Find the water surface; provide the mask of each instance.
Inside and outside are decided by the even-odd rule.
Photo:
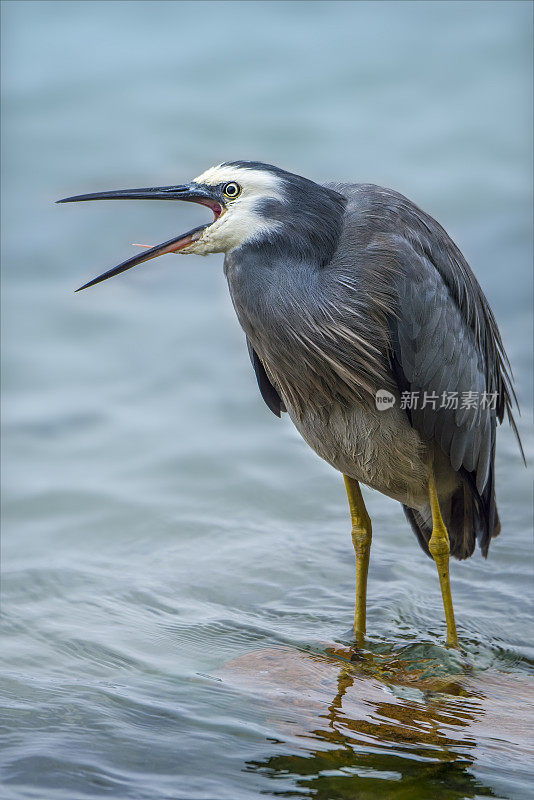
[[[522,409],[521,427],[532,464],[531,321],[531,5],[526,3],[3,3],[3,68],[3,625],[4,797],[9,798],[128,798],[202,800],[247,800],[261,796],[336,798],[527,798],[532,777],[527,737],[532,705],[531,586],[532,564],[531,474],[521,466],[513,436],[503,427],[498,443],[497,488],[503,531],[485,562],[479,555],[451,567],[462,656],[447,651],[436,570],[419,548],[397,504],[369,490],[364,493],[375,526],[369,589],[369,642],[361,654],[350,650],[354,565],[342,479],[305,446],[287,419],[275,420],[261,400],[222,275],[222,258],[166,257],[76,296],[74,288],[131,254],[130,242],[160,242],[205,221],[205,209],[164,203],[53,205],[56,198],[84,191],[182,182],[224,159],[258,158],[315,178],[372,181],[401,190],[440,220],[463,249],[492,303],[513,365]]]

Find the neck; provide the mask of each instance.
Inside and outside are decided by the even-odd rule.
[[[273,199],[264,200],[258,207],[258,212],[262,217],[281,223],[270,231],[266,230],[262,236],[243,244],[234,251],[244,255],[254,254],[261,262],[267,256],[268,260],[274,263],[284,260],[299,262],[303,261],[320,268],[329,263],[335,253],[342,230],[346,199],[337,192],[301,178],[302,184],[293,182],[288,189],[286,186],[287,202],[282,203]]]

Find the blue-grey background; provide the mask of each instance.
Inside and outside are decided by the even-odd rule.
[[[349,736],[345,751],[364,759],[346,779],[310,755],[304,785],[294,763],[271,761],[281,753],[315,752],[313,738],[286,736],[255,692],[245,692],[221,679],[226,663],[278,645],[321,653],[329,641],[348,641],[353,609],[353,558],[342,478],[306,448],[287,419],[275,420],[259,396],[222,275],[222,258],[165,257],[76,296],[73,289],[136,251],[129,243],[158,243],[207,220],[208,211],[189,205],[133,202],[54,206],[56,198],[87,191],[183,182],[224,159],[260,159],[319,180],[340,178],[382,183],[408,195],[443,224],[469,259],[495,311],[516,377],[526,449],[531,453],[532,80],[531,75],[532,5],[526,2],[272,2],[3,2],[2,8],[3,625],[6,733],[3,756],[5,798],[164,798],[244,800],[287,790],[297,797],[392,797],[411,767],[426,764],[410,797],[528,796],[528,778],[495,752],[472,763],[459,754],[453,776],[444,768],[427,783],[429,765],[448,763],[452,745],[422,755],[395,741]],[[511,432],[502,428],[497,453],[497,485],[503,532],[486,562],[479,556],[451,566],[459,632],[475,676],[492,672],[524,677],[531,667],[528,631],[532,547],[530,474],[522,467]],[[367,490],[374,535],[369,592],[370,647],[397,654],[421,643],[444,662],[442,609],[434,565],[421,553],[398,504]]]

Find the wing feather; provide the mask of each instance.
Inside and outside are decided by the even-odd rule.
[[[282,401],[277,391],[268,378],[265,368],[251,344],[247,336],[246,338],[247,346],[252,365],[254,369],[259,389],[262,396],[267,406],[277,417],[281,417],[282,405]]]
[[[403,259],[404,275],[398,286],[398,312],[390,321],[394,354],[410,391],[417,395],[419,406],[410,410],[412,424],[425,438],[436,440],[448,456],[455,472],[462,469],[474,474],[474,480],[483,492],[493,465],[489,463],[496,422],[496,412],[492,411],[487,398],[493,387],[487,383],[488,369],[478,344],[475,331],[470,327],[440,273],[428,258],[412,251],[410,258]],[[457,409],[447,403],[450,396],[457,398]]]

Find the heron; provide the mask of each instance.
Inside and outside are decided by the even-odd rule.
[[[235,312],[243,330],[259,390],[267,406],[277,417],[286,412],[309,447],[344,476],[356,563],[354,637],[359,646],[365,642],[367,582],[373,528],[359,484],[366,485],[399,502],[422,550],[436,562],[444,609],[447,647],[459,648],[450,583],[449,560],[470,558],[477,542],[485,558],[491,541],[501,530],[495,495],[496,426],[507,416],[523,453],[513,413],[517,404],[509,362],[494,315],[476,277],[457,246],[437,221],[400,193],[374,184],[343,182],[321,184],[278,167],[255,161],[231,161],[212,167],[187,184],[100,192],[68,197],[58,202],[122,199],[190,201],[210,208],[215,219],[131,258],[84,284],[77,292],[164,254],[224,254],[224,270]]]

